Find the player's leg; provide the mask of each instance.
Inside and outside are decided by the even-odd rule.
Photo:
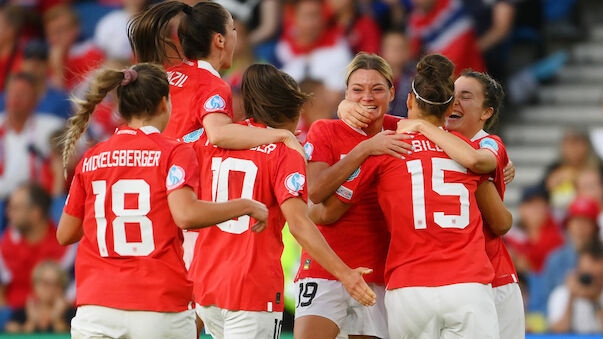
[[[348,300],[350,306],[348,310],[346,318],[343,325],[342,332],[348,333],[350,339],[384,338],[388,338],[387,321],[387,316],[384,303],[385,293],[385,285],[370,283],[369,285],[376,295],[376,304],[372,306],[366,307],[360,304],[350,296]]]
[[[220,339],[224,338],[224,333],[225,319],[223,310],[215,306],[202,306],[197,303],[195,310],[197,314],[202,321],[204,325],[205,331],[209,334],[215,339]]]
[[[469,339],[473,338],[478,339],[499,339],[498,322],[496,311],[493,298],[493,292],[491,286],[477,283],[462,283],[439,287],[437,288],[441,290],[440,298],[441,310],[444,321],[444,327],[439,338],[446,339]]]
[[[135,338],[162,339],[165,338],[195,338],[196,335],[195,312],[193,309],[180,312],[161,312],[139,311],[125,311],[129,327],[129,338]]]
[[[236,311],[224,310],[225,314],[224,331],[224,338],[233,339],[249,339],[280,338],[282,325],[283,313],[281,312],[253,311]]]
[[[76,339],[91,338],[127,338],[128,334],[128,325],[123,314],[124,311],[100,306],[90,305],[85,305],[77,308],[76,314],[71,323],[71,337]]]
[[[332,339],[336,338],[342,326],[347,313],[349,295],[343,286],[339,281],[322,279],[307,278],[297,281],[299,291],[296,298],[296,306],[294,330],[294,338],[299,339]]]
[[[494,298],[499,323],[500,339],[525,339],[525,318],[523,300],[520,288],[518,283],[511,283],[499,287],[493,288]]]
[[[385,296],[385,305],[387,313],[387,319],[389,338],[414,339],[424,339],[439,338],[442,325],[442,320],[439,314],[438,304],[439,296],[439,292],[437,287],[406,287],[386,291]]]

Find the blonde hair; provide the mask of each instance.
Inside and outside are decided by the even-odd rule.
[[[93,80],[89,91],[83,100],[73,98],[72,100],[79,108],[76,114],[69,119],[67,129],[63,135],[63,162],[66,167],[78,140],[86,130],[91,116],[96,107],[106,96],[108,92],[117,89],[119,113],[127,122],[134,116],[153,116],[156,112],[157,108],[163,97],[169,97],[169,85],[164,68],[158,65],[147,63],[142,63],[134,66],[129,70],[121,71],[110,69],[104,69],[98,72]],[[127,75],[129,79],[132,72],[136,73],[135,79],[123,81]]]
[[[371,54],[363,52],[359,52],[354,58],[347,67],[346,78],[346,87],[349,83],[349,80],[352,74],[356,71],[360,69],[370,70],[374,70],[378,72],[385,78],[388,83],[389,88],[393,88],[393,72],[389,64],[381,57],[375,54]]]
[[[43,273],[47,268],[53,271],[57,274],[58,282],[60,285],[62,290],[66,289],[68,282],[68,278],[67,274],[60,266],[60,265],[55,262],[50,260],[45,260],[47,261],[43,261],[36,265],[32,273],[32,284],[34,284],[42,278]]]

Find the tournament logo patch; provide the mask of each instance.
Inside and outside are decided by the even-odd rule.
[[[287,176],[285,180],[285,187],[288,189],[289,193],[295,196],[298,196],[300,191],[302,190],[305,183],[305,176],[297,172],[296,172]]]
[[[360,167],[359,167],[347,178],[346,182],[352,181],[359,176],[360,172]]]
[[[307,160],[311,160],[312,159],[312,155],[314,148],[314,147],[310,142],[306,142],[304,146],[304,150],[306,155]]]
[[[305,260],[303,268],[304,270],[308,270],[310,267],[311,261],[312,260],[308,258],[306,259]]]
[[[176,188],[184,183],[185,177],[185,172],[183,168],[179,166],[175,165],[171,165],[173,166],[169,169],[168,174],[166,180],[166,188],[169,190]]]
[[[210,112],[224,109],[226,105],[225,100],[218,94],[217,94],[206,100],[205,104],[204,102],[204,107],[206,111]]]
[[[479,144],[480,148],[486,148],[491,150],[498,153],[499,147],[495,140],[494,140],[490,138],[485,138],[481,140]]]
[[[341,187],[340,185],[336,191],[336,194],[348,200],[351,200],[353,195],[353,190],[350,189],[342,185]]]
[[[203,134],[204,130],[203,128],[196,130],[182,137],[183,142],[188,143],[194,142],[198,140]]]

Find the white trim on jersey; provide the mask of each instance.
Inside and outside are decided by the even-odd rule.
[[[203,60],[197,60],[197,64],[198,68],[204,69],[208,71],[214,75],[219,78],[221,78],[221,77],[218,71],[216,71],[212,65],[208,62]]]

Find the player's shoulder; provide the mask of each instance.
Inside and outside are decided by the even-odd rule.
[[[475,140],[475,144],[480,148],[486,148],[496,152],[502,151],[506,152],[506,148],[502,140],[499,136],[495,135],[486,135]]]

